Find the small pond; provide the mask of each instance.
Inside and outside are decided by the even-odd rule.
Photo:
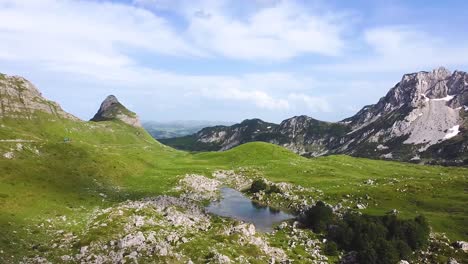
[[[220,216],[233,218],[254,224],[258,231],[269,232],[273,230],[274,225],[279,223],[285,220],[294,218],[293,215],[277,210],[267,206],[263,206],[257,203],[252,201],[240,192],[234,189],[225,187],[221,189],[221,195],[222,197],[220,201],[213,202],[208,206],[206,208],[207,212]]]

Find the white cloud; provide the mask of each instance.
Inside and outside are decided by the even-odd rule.
[[[239,5],[245,4],[250,12],[245,12],[240,16],[232,11],[232,4],[237,1],[214,1],[206,0],[184,1],[148,0],[134,0],[135,4],[149,9],[171,11],[178,14],[185,19],[188,25],[184,33],[196,47],[214,56],[222,56],[234,59],[245,60],[264,60],[269,61],[286,60],[304,54],[316,54],[330,56],[335,56],[341,53],[344,47],[343,33],[349,24],[349,20],[345,22],[341,14],[329,12],[322,12],[302,5],[295,1],[255,1],[239,2]]]
[[[283,111],[304,109],[314,112],[326,112],[330,109],[326,98],[313,97],[306,94],[314,84],[312,78],[283,72],[272,72],[252,74],[228,75],[194,75],[156,70],[139,66],[76,68],[71,65],[67,67],[55,68],[56,71],[72,74],[95,80],[99,83],[124,88],[132,87],[134,93],[142,94],[163,93],[175,93],[183,95],[187,98],[201,98],[235,102],[241,105],[249,104],[265,110]]]
[[[85,67],[94,65],[115,67],[128,65],[134,63],[133,59],[124,52],[129,50],[136,49],[140,52],[174,55],[200,55],[200,52],[189,46],[171,27],[167,21],[146,10],[126,5],[107,2],[46,0],[40,1],[28,0],[24,1],[6,0],[0,0],[0,51],[0,59],[5,59],[19,61],[31,61],[48,65],[54,65],[58,67],[70,65]]]
[[[300,93],[292,93],[288,95],[288,99],[291,101],[294,106],[303,106],[310,111],[315,112],[329,112],[332,110],[330,105],[329,103],[325,98],[321,97],[313,97],[306,94]]]
[[[202,89],[202,96],[209,98],[215,99],[232,100],[242,102],[248,102],[252,103],[257,107],[269,110],[287,110],[290,106],[288,101],[280,98],[276,99],[267,93],[263,91],[255,90],[249,90],[247,91],[236,88],[224,88],[220,89]]]
[[[462,41],[440,36],[430,27],[421,28],[410,26],[387,26],[359,29],[352,23],[347,23],[340,12],[325,8],[321,10],[312,8],[309,2],[272,0],[244,1],[253,4],[241,7],[242,12],[233,7],[238,1],[218,0],[171,1],[167,0],[134,0],[133,5],[102,0],[0,0],[0,65],[8,65],[1,70],[11,70],[14,64],[24,72],[40,72],[51,76],[63,73],[95,83],[96,87],[113,86],[142,95],[169,93],[180,95],[189,94],[198,98],[244,103],[276,114],[310,112],[330,112],[351,103],[346,100],[373,102],[395,82],[393,73],[411,72],[439,66],[468,65],[468,47]],[[350,99],[365,86],[355,80],[367,80],[367,76],[354,76],[356,72],[365,73],[369,72],[392,73],[389,86],[370,80],[365,89],[366,93],[357,99]],[[160,58],[171,62],[171,68],[188,61],[189,66],[183,65],[184,73],[151,67]],[[196,72],[212,70],[212,61],[222,69],[202,74],[190,74],[198,61],[207,67]],[[313,78],[305,73],[291,73],[297,70],[302,72],[307,63],[316,64],[311,66]],[[330,107],[330,100],[345,102],[341,105]],[[340,83],[322,84],[330,79],[337,79]],[[222,73],[228,68],[236,69],[234,73]],[[256,65],[258,73],[248,73]],[[323,66],[324,58],[332,62]],[[298,56],[300,60],[287,61]],[[464,38],[461,30],[459,38]]]
[[[155,69],[140,65],[137,57],[131,55],[133,50],[145,54],[162,54],[172,56],[192,56],[218,55],[239,59],[254,59],[275,60],[291,58],[303,53],[316,53],[334,55],[341,50],[340,28],[329,17],[312,15],[291,2],[263,3],[247,17],[237,18],[229,15],[225,9],[225,1],[205,1],[193,2],[136,0],[134,6],[103,1],[46,0],[42,1],[28,0],[24,1],[0,0],[0,60],[26,64],[30,67],[53,73],[65,73],[109,84],[141,90],[156,86],[161,90],[176,90],[198,94],[205,97],[249,102],[260,108],[274,110],[285,110],[291,108],[289,100],[297,102],[297,98],[290,99],[287,94],[293,91],[305,93],[313,82],[312,78],[280,72],[271,72],[236,75],[191,75]],[[156,3],[159,10],[177,10],[189,23],[187,28],[178,28],[170,21],[142,7]]]
[[[311,53],[326,55],[338,55],[344,46],[341,37],[342,27],[334,17],[314,14],[299,6],[287,1],[265,5],[244,17],[232,16],[225,7],[225,1],[207,1],[181,2],[136,0],[134,5],[122,4],[105,1],[37,0],[18,1],[14,0],[0,0],[0,51],[0,59],[31,60],[58,65],[73,63],[84,66],[96,64],[111,65],[125,65],[136,63],[129,54],[134,51],[175,56],[219,56],[245,60],[285,60],[302,54]],[[182,27],[175,22],[144,8],[152,3],[161,10],[175,10],[187,20],[187,27]]]
[[[408,26],[387,26],[383,27],[370,28],[364,31],[362,37],[362,42],[358,43],[368,49],[362,53],[354,54],[345,58],[340,62],[334,64],[314,66],[315,69],[330,70],[340,72],[413,72],[421,70],[430,70],[439,66],[451,66],[466,65],[468,60],[468,47],[462,42],[440,37],[436,34],[427,32],[419,28]]]
[[[295,4],[291,1],[283,1],[268,7],[260,8],[245,18],[237,18],[229,15],[221,8],[209,8],[205,10],[203,6],[199,9],[193,9],[186,14],[189,22],[188,33],[195,45],[219,55],[235,59],[256,60],[260,59],[269,61],[289,59],[302,54],[317,54],[331,56],[335,56],[341,52],[344,46],[342,36],[343,26],[338,23],[336,18],[310,13],[303,7]],[[201,13],[205,16],[197,15]]]

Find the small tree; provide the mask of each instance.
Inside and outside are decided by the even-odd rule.
[[[338,248],[336,243],[332,241],[327,241],[324,247],[324,253],[329,256],[336,256],[338,253]]]
[[[302,222],[307,226],[311,228],[316,232],[321,232],[325,231],[328,225],[332,223],[333,219],[333,212],[331,208],[323,203],[322,201],[318,201],[317,203],[306,211],[305,211]]]
[[[267,190],[268,186],[263,180],[259,179],[255,180],[254,180],[251,185],[250,192],[255,193],[256,193],[263,190],[263,191]]]
[[[268,188],[267,192],[270,193],[281,193],[281,189],[275,185],[270,185]]]

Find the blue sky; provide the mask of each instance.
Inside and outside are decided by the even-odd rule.
[[[213,120],[236,121],[255,117],[274,122],[296,115],[304,114],[327,121],[336,121],[352,115],[364,105],[374,103],[401,79],[402,74],[444,66],[452,70],[468,70],[468,3],[464,1],[397,1],[365,0],[347,1],[311,1],[247,0],[227,1],[195,0],[189,1],[167,0],[120,0],[116,1],[96,0],[0,0],[0,72],[23,76],[32,81],[47,97],[60,103],[64,109],[83,119],[91,118],[106,95],[114,94],[127,106],[145,120]]]

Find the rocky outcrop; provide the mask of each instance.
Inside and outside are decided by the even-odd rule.
[[[60,105],[52,101],[45,99],[37,88],[30,82],[23,77],[15,76],[9,76],[4,74],[0,74],[0,118],[25,118],[29,119],[36,118],[38,113],[44,113],[49,114],[54,118],[62,118],[75,120],[79,120],[78,118],[64,111],[60,106]]]
[[[129,125],[136,127],[141,127],[140,121],[137,115],[133,112],[129,110],[119,102],[117,98],[113,95],[109,95],[102,103],[98,111],[95,115],[91,120],[97,122],[104,121],[119,120]]]
[[[320,121],[307,116],[296,116],[285,120],[278,125],[257,119],[247,120],[233,126],[222,126],[206,128],[195,134],[184,139],[191,144],[181,147],[190,150],[226,150],[246,142],[259,141],[268,142],[283,146],[299,154],[306,156],[317,156],[329,154],[346,154],[364,157],[392,159],[416,162],[435,162],[457,164],[468,164],[468,136],[466,132],[468,127],[468,73],[460,71],[451,72],[442,67],[429,72],[420,72],[407,74],[383,97],[375,104],[366,106],[355,115],[335,123]],[[172,145],[176,140],[169,139],[162,142],[176,147],[181,145]]]
[[[266,122],[259,119],[251,119],[249,120],[245,120],[239,124],[236,124],[232,126],[217,126],[203,129],[195,134],[196,140],[201,143],[219,146],[219,150],[227,150],[243,143],[255,141],[264,141],[268,134],[273,132],[278,125]]]
[[[377,104],[365,107],[354,116],[342,121],[353,129],[344,139],[345,144],[339,147],[336,152],[368,157],[377,156],[388,156],[391,152],[392,158],[402,160],[445,159],[448,152],[454,152],[444,147],[451,142],[463,141],[456,144],[462,147],[456,150],[458,154],[451,157],[450,160],[457,159],[461,162],[465,159],[464,154],[468,150],[464,139],[466,132],[466,119],[468,100],[468,73],[457,71],[451,74],[446,68],[441,68],[428,72],[421,72],[404,75],[401,81],[394,86],[385,97],[381,98]]]
[[[340,138],[346,134],[350,129],[344,124],[320,121],[304,115],[303,115],[290,118],[283,121],[280,124],[274,131],[275,136],[268,140],[268,142],[283,146],[301,155],[316,156],[324,155],[328,153],[340,144]]]

